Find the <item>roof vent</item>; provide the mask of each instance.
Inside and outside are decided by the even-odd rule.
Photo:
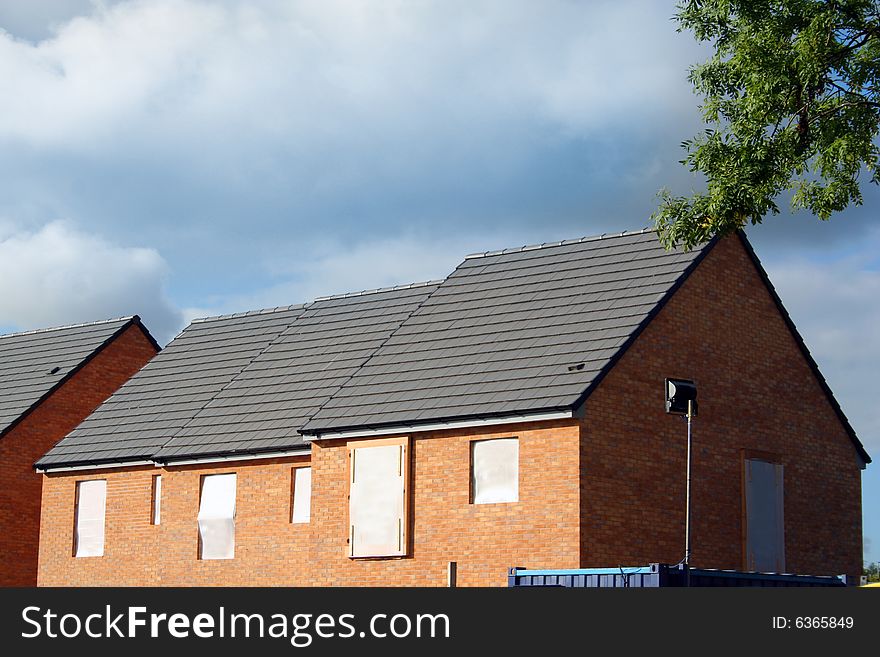
[[[569,372],[583,370],[585,366],[585,363],[580,363],[572,365],[571,365],[567,368]]]
[[[55,366],[49,373],[51,375],[53,375],[59,372],[61,368],[59,366]]]

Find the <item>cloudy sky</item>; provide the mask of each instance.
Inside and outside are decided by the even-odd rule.
[[[700,183],[679,165],[679,142],[699,129],[697,103],[686,80],[686,67],[706,55],[689,36],[674,32],[673,2],[467,1],[308,2],[212,0],[3,0],[0,9],[0,332],[138,313],[163,343],[196,316],[302,302],[320,295],[444,277],[469,252],[647,226],[660,186],[686,192]],[[880,365],[880,228],[876,220],[880,194],[868,188],[865,205],[825,223],[800,215],[784,215],[748,232],[782,297],[869,452],[880,456],[880,406],[876,402],[876,371]],[[867,558],[880,561],[880,471],[879,464],[864,474]]]

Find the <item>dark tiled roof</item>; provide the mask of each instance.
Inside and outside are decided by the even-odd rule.
[[[472,416],[486,417],[571,409],[702,251],[666,252],[653,232],[640,232],[483,254],[466,259],[326,405],[303,427],[309,435],[352,428],[441,421]]]
[[[120,332],[139,319],[135,316],[84,324],[10,334],[0,336],[0,435],[6,432]]]

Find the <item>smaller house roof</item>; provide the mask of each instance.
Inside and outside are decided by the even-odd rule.
[[[7,433],[43,400],[72,376],[106,345],[133,324],[139,325],[150,340],[156,342],[141,323],[138,315],[100,321],[0,335],[0,436]]]

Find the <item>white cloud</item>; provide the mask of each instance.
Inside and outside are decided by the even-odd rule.
[[[8,223],[0,225],[0,326],[28,329],[103,319],[134,314],[139,314],[155,337],[161,342],[168,340],[180,326],[183,317],[166,299],[163,288],[167,265],[154,249],[116,246],[94,235],[85,234],[62,222],[53,222],[33,231],[17,229]]]
[[[877,404],[877,364],[880,359],[880,272],[874,259],[880,245],[880,233],[875,232],[867,248],[860,249],[861,256],[834,257],[832,252],[826,260],[787,259],[768,266],[769,275],[830,386],[868,451],[876,458],[880,453],[880,408]]]
[[[373,240],[411,228],[429,233],[486,231],[497,225],[567,227],[566,236],[645,225],[659,182],[658,150],[673,151],[681,137],[669,125],[687,124],[697,112],[685,76],[686,65],[700,56],[692,38],[675,33],[669,18],[674,6],[645,0],[590,2],[514,0],[356,1],[132,0],[94,6],[91,12],[57,25],[51,37],[32,43],[0,32],[0,70],[4,102],[0,103],[0,214],[40,224],[60,216],[124,244],[139,239],[144,225],[150,225],[149,244],[158,247],[177,272],[186,272],[188,289],[206,290],[220,280],[239,291],[263,254],[278,255],[276,244],[291,239]]]
[[[463,127],[492,131],[495,124],[534,119],[573,133],[594,132],[612,123],[634,132],[653,130],[652,126],[626,123],[649,104],[653,113],[693,109],[683,68],[698,51],[690,39],[675,34],[668,21],[673,6],[642,1],[628,3],[442,2],[351,2],[346,0],[311,2],[208,2],[204,0],[138,0],[94,8],[94,12],[61,25],[53,37],[35,44],[0,34],[0,76],[4,81],[4,102],[0,111],[0,136],[44,147],[65,147],[89,150],[119,138],[155,148],[157,135],[171,140],[175,148],[224,136],[225,145],[258,139],[262,144],[282,142],[297,150],[346,143],[351,146],[398,134],[400,147],[413,138],[433,140],[444,134],[462,134]]]

